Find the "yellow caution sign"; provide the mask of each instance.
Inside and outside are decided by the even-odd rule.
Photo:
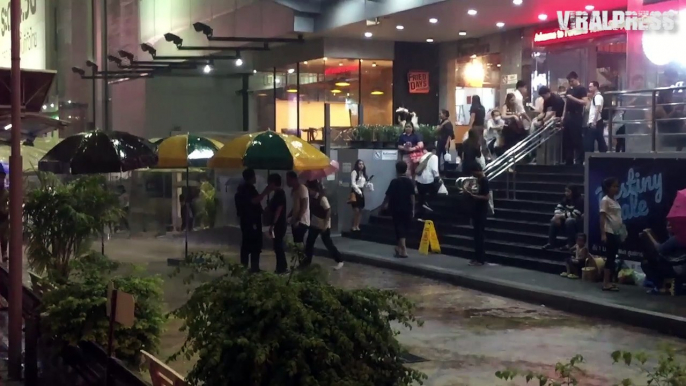
[[[419,252],[428,256],[429,252],[436,253],[441,253],[440,246],[437,236],[436,230],[433,221],[426,220],[424,226],[420,243]]]

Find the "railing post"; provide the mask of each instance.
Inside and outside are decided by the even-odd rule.
[[[651,124],[652,123],[651,150],[654,154],[656,151],[657,126],[656,115],[657,94],[656,90],[653,90],[652,93]]]
[[[619,103],[619,97],[615,101],[615,96],[611,94],[610,98],[612,98],[610,102],[609,111],[609,116],[607,124],[608,130],[608,152],[612,152],[614,148],[613,143],[613,117],[616,107]],[[611,102],[616,101],[616,104]]]
[[[512,167],[513,181],[513,199],[516,200],[516,172],[515,167],[516,169],[516,165],[513,155],[512,159],[513,159]],[[507,172],[509,175],[509,170]]]
[[[506,199],[508,199],[510,198],[509,189],[509,173],[506,172]]]

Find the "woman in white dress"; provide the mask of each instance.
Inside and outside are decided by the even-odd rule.
[[[360,158],[356,163],[351,174],[351,181],[352,193],[356,199],[350,201],[353,211],[353,222],[351,230],[355,232],[360,231],[361,213],[365,206],[365,201],[364,190],[368,189],[373,191],[373,187],[366,173],[366,168],[364,162]]]

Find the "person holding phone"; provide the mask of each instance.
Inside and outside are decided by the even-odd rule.
[[[361,212],[365,206],[365,199],[364,190],[368,189],[373,192],[373,186],[371,183],[373,176],[368,177],[366,171],[366,167],[363,160],[359,159],[356,162],[351,175],[352,196],[349,202],[353,210],[353,221],[351,230],[354,232],[360,232]]]

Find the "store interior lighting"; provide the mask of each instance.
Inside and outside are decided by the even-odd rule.
[[[383,91],[379,90],[375,90],[371,92],[371,95],[383,95],[384,93]]]
[[[402,25],[397,25],[396,28],[398,30],[403,30],[404,28],[404,26]]]
[[[429,21],[430,23],[434,24],[438,23],[438,19],[436,18],[430,18]]]
[[[458,34],[460,36],[466,36],[467,34],[467,32],[465,31],[459,31]]]
[[[342,87],[346,87],[350,86],[350,83],[344,80],[340,80],[335,83],[335,86]]]
[[[296,93],[299,91],[296,88],[292,87],[291,87],[286,90],[287,93]]]
[[[467,12],[468,15],[473,16],[477,15],[477,11],[473,9],[469,9]]]
[[[587,11],[591,11],[594,10],[594,6],[592,5],[586,5],[585,8]]]
[[[545,14],[539,14],[538,17],[539,20],[543,21],[547,20],[547,15]]]
[[[210,64],[206,64],[203,69],[203,71],[206,75],[207,74],[211,73],[213,69],[211,65]]]
[[[521,5],[523,2],[523,0],[513,0],[513,4],[517,6]]]
[[[332,95],[333,94],[336,94],[341,93],[341,90],[335,89],[331,90]]]
[[[237,58],[235,62],[235,65],[238,66],[242,66],[243,62],[241,58]]]

